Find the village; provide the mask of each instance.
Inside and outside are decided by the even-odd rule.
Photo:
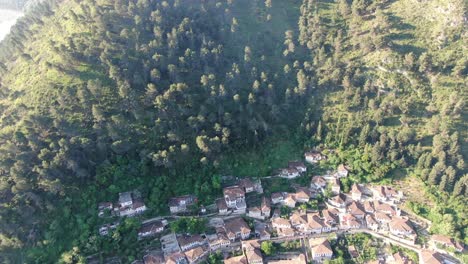
[[[366,234],[377,240],[417,253],[419,263],[459,263],[451,252],[462,252],[465,246],[451,238],[441,235],[432,235],[428,243],[418,244],[418,234],[427,229],[427,224],[415,218],[399,207],[405,199],[404,193],[390,186],[376,185],[353,184],[348,192],[344,192],[341,181],[352,174],[352,168],[342,163],[334,171],[327,171],[321,175],[306,176],[309,168],[315,166],[327,158],[319,150],[304,153],[304,161],[291,161],[286,168],[279,169],[273,176],[258,179],[248,178],[226,177],[222,194],[213,205],[201,206],[194,212],[193,207],[197,202],[197,197],[191,194],[171,198],[167,204],[172,216],[146,219],[138,231],[138,240],[157,240],[160,247],[146,250],[143,259],[133,262],[147,264],[164,263],[187,264],[204,262],[209,255],[217,253],[222,254],[225,264],[278,263],[324,263],[336,257],[330,240],[354,234]],[[98,216],[133,217],[143,214],[147,209],[138,191],[119,193],[118,203],[103,202],[98,205]],[[206,219],[207,231],[199,234],[175,233],[169,227],[171,222],[191,216],[198,217]],[[398,251],[392,254],[379,254],[378,259],[366,263],[415,263],[402,252]],[[294,244],[294,250],[286,250],[265,254],[264,243],[270,244]],[[101,226],[97,232],[102,236],[108,235],[119,226],[119,220]],[[272,180],[279,180],[284,191],[272,190]],[[347,248],[349,256],[356,257],[360,254],[353,245]],[[308,184],[304,187],[294,181],[301,177],[307,179]]]

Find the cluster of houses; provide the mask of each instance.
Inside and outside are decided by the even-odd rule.
[[[298,177],[302,175],[307,171],[307,167],[306,166],[303,162],[297,161],[290,161],[287,168],[283,168],[279,170],[278,176],[288,179],[293,179]]]
[[[182,264],[199,263],[209,254],[216,251],[232,252],[241,245],[241,254],[224,260],[225,264],[236,263],[265,263],[260,249],[261,241],[268,241],[273,237],[289,239],[299,236],[357,229],[365,229],[374,231],[408,243],[415,243],[416,233],[410,219],[402,215],[398,206],[403,198],[403,194],[390,186],[375,186],[371,187],[358,184],[353,184],[349,193],[342,193],[340,180],[349,175],[351,169],[342,163],[335,171],[328,171],[325,175],[313,176],[308,187],[294,186],[294,192],[273,192],[270,197],[264,196],[261,181],[248,178],[240,179],[233,185],[224,188],[222,197],[216,200],[218,215],[212,226],[215,232],[194,235],[169,233],[161,237],[162,251],[147,252],[141,263],[149,264],[160,263]],[[99,216],[103,216],[107,213],[120,216],[132,216],[140,214],[147,209],[136,192],[119,193],[118,204],[106,203],[99,204]],[[321,263],[333,257],[333,251],[327,239],[309,239],[311,257],[314,262]],[[197,197],[189,195],[170,198],[168,204],[171,214],[188,213],[197,202]],[[320,193],[331,195],[321,210],[294,210],[286,216],[280,216],[280,207],[296,208],[298,204],[308,203]],[[141,239],[162,234],[168,224],[167,220],[155,220],[142,225],[138,232],[138,238]],[[287,168],[279,170],[278,177],[292,179],[300,176],[307,171],[306,165],[299,161],[290,161]],[[463,245],[448,237],[436,235],[431,240],[434,248],[451,248],[457,251],[463,251]],[[301,254],[296,256],[289,255],[287,259],[270,259],[268,263],[280,264],[285,263],[306,264],[306,257]],[[307,152],[304,156],[306,162],[314,164],[328,158],[319,152]],[[246,194],[257,192],[257,205],[247,206]],[[395,263],[413,263],[399,252],[389,257],[395,259]],[[118,223],[103,225],[98,233],[105,235],[117,227]],[[428,261],[438,259],[437,253],[425,252]],[[254,219],[252,227],[241,215]],[[355,249],[349,248],[350,255],[357,254]]]
[[[250,238],[252,233],[252,230],[244,219],[240,217],[236,217],[225,220],[223,220],[217,225],[215,234],[196,234],[192,235],[184,234],[176,234],[172,233],[162,236],[160,239],[162,246],[162,251],[150,252],[144,256],[143,263],[163,263],[186,264],[197,263],[211,252],[228,248],[237,241],[246,240]]]
[[[260,194],[263,193],[263,188],[260,180],[254,181],[249,178],[240,179],[237,185],[230,186],[223,189],[223,197],[216,200],[216,204],[218,211],[220,215],[237,214],[245,214],[247,210],[246,198],[246,194],[249,193],[255,192]],[[263,219],[267,218],[269,216],[269,212],[266,211],[266,207],[262,204],[261,208],[257,207],[249,208],[249,215],[256,218]]]
[[[127,192],[119,193],[119,198],[117,203],[107,202],[102,202],[98,204],[98,216],[101,217],[109,216],[130,217],[135,216],[141,214],[147,210],[147,208],[141,198],[139,193],[135,191]],[[115,230],[119,224],[119,222],[115,222],[111,224],[106,224],[102,225],[99,229],[99,234],[103,236],[108,235],[111,230]]]
[[[127,192],[119,193],[119,198],[117,203],[107,202],[102,202],[98,204],[98,216],[103,217],[107,214],[114,216],[118,216],[122,217],[127,216],[131,217],[136,215],[141,214],[147,210],[147,208],[145,205],[138,192],[135,191],[131,192]]]

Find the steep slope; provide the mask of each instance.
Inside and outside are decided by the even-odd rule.
[[[348,187],[353,181],[397,183],[408,178],[424,186],[434,208],[422,203],[408,205],[434,222],[432,231],[466,239],[467,213],[466,139],[468,128],[465,102],[467,95],[466,8],[462,1],[371,1],[365,0],[345,1],[286,0],[278,1],[243,0],[62,0],[49,0],[22,19],[0,48],[0,261],[7,263],[74,263],[82,261],[84,256],[100,253],[104,256],[118,255],[129,264],[145,247],[136,241],[135,229],[139,220],[127,220],[112,237],[99,237],[96,230],[103,220],[97,217],[96,204],[100,201],[115,200],[118,192],[139,188],[149,208],[148,216],[166,214],[168,196],[195,193],[204,204],[220,195],[219,174],[235,172],[244,175],[266,176],[274,167],[263,165],[265,158],[280,163],[279,155],[297,156],[303,150],[318,145],[337,149],[336,155],[331,155],[331,164],[344,162],[352,167],[353,177],[343,184]],[[285,145],[270,143],[279,138]]]
[[[466,119],[467,79],[468,68],[466,57],[467,52],[466,7],[463,1],[358,1],[333,3],[326,1],[302,1],[298,41],[310,56],[302,63],[312,69],[310,79],[315,79],[318,89],[311,108],[302,125],[304,135],[312,144],[321,143],[329,147],[337,147],[340,151],[334,159],[338,162],[345,162],[353,168],[354,181],[383,181],[396,183],[407,177],[413,177],[425,183],[427,194],[432,201],[418,205],[425,209],[416,211],[431,219],[435,223],[431,230],[464,239],[467,225],[466,218],[467,179],[466,170],[466,134],[468,130]],[[416,196],[421,196],[421,189],[404,189]],[[427,206],[433,202],[439,205],[431,209]]]
[[[24,19],[6,42],[2,63],[4,68],[1,80],[1,161],[2,233],[2,249],[9,250],[35,246],[26,257],[48,263],[72,245],[88,245],[82,251],[89,255],[106,245],[113,253],[118,242],[97,240],[95,208],[99,199],[114,199],[117,192],[141,186],[153,213],[165,212],[167,197],[174,194],[192,192],[208,202],[219,190],[219,184],[211,180],[214,167],[219,161],[219,152],[259,143],[268,135],[299,122],[301,109],[295,106],[305,101],[306,88],[293,93],[295,71],[284,74],[281,68],[284,31],[296,21],[297,15],[288,16],[290,8],[286,3],[270,10],[262,2],[238,1],[133,1],[97,0],[52,2]],[[123,255],[134,255],[137,250],[127,245]]]

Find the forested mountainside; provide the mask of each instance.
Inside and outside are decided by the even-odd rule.
[[[252,151],[263,153],[273,138],[292,142],[302,150],[319,145],[339,149],[336,162],[345,162],[352,167],[354,181],[391,181],[396,178],[415,177],[427,185],[421,192],[427,192],[436,206],[430,207],[423,203],[412,203],[413,210],[434,221],[434,231],[466,240],[467,225],[466,210],[468,177],[465,166],[467,126],[466,106],[468,62],[467,58],[466,7],[463,0],[401,1],[231,0],[172,0],[164,1],[134,0],[66,0],[47,1],[20,20],[0,46],[0,200],[0,259],[6,263],[75,263],[97,252],[125,257],[129,261],[139,254],[134,236],[99,237],[96,230],[101,220],[95,215],[98,201],[115,199],[118,192],[139,188],[152,214],[165,214],[169,196],[194,192],[202,202],[211,202],[220,192],[220,175],[231,172],[225,166]],[[269,172],[266,165],[258,164],[262,176]],[[132,232],[132,226],[125,226],[120,232]]]

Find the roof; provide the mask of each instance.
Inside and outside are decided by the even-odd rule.
[[[339,172],[348,172],[348,171],[347,167],[343,164],[340,164],[337,169]]]
[[[98,208],[101,209],[102,209],[106,208],[111,207],[113,206],[112,202],[101,202],[98,204]]]
[[[374,225],[378,224],[378,223],[372,215],[366,215],[366,219],[365,217],[367,225]]]
[[[182,259],[186,259],[185,255],[179,252],[174,252],[176,253],[173,253],[167,257],[167,259],[166,264],[174,264],[178,263],[178,260]]]
[[[248,208],[249,213],[258,212],[256,213],[261,213],[261,211],[260,207],[256,206],[254,207],[252,207]]]
[[[322,154],[320,152],[314,151],[308,151],[310,152],[305,152],[304,156],[307,157],[321,157]]]
[[[263,260],[263,258],[260,249],[256,248],[256,249],[245,252],[247,259],[249,263],[253,263],[262,262]]]
[[[355,183],[352,185],[351,192],[352,193],[362,194],[364,192],[360,189],[362,188],[357,184]]]
[[[386,203],[384,203],[374,202],[374,207],[376,211],[380,211],[392,214],[392,215],[396,215],[397,213],[397,212],[394,207]]]
[[[262,198],[261,207],[262,211],[267,210],[271,210],[271,203],[270,199],[264,196]]]
[[[322,212],[322,216],[325,220],[326,221],[330,221],[328,222],[334,221],[332,222],[337,222],[337,215],[330,210],[326,209],[325,209],[320,212]]]
[[[203,255],[205,254],[205,253],[204,249],[200,246],[199,246],[185,252],[185,255],[189,261],[190,262],[192,262],[199,258]]]
[[[258,239],[253,239],[251,240],[246,240],[241,242],[242,248],[247,250],[248,251],[253,250],[257,248],[260,248],[260,243]]]
[[[238,186],[230,186],[232,187],[228,187],[224,188],[223,192],[224,196],[228,196],[230,198],[228,199],[234,200],[241,197],[245,197],[245,191],[241,188]]]
[[[304,255],[305,254],[301,254],[296,257],[290,258],[291,259],[278,260],[274,260],[268,261],[268,264],[306,264],[306,259]]]
[[[271,198],[274,199],[278,199],[282,198],[280,199],[284,198],[283,194],[280,192],[274,192],[276,193],[272,193]]]
[[[225,228],[227,232],[237,233],[238,232],[244,233],[246,232],[250,232],[251,230],[243,218],[238,217],[232,219],[226,220],[225,224]]]
[[[277,217],[272,219],[272,224],[273,224],[281,226],[289,226],[291,225],[288,219],[286,219],[279,217]]]
[[[381,221],[381,220],[386,221],[391,221],[392,219],[391,217],[386,214],[381,212],[376,212],[374,216],[375,216],[375,219]]]
[[[414,230],[412,226],[410,221],[408,219],[400,218],[393,218],[393,219],[389,224],[390,229],[401,231],[403,232],[414,233]]]
[[[290,220],[291,222],[300,223],[307,223],[307,215],[303,213],[296,211],[290,216]]]
[[[310,193],[308,189],[304,187],[300,187],[296,188],[295,198],[302,199],[310,199]]]
[[[327,241],[329,240],[324,240],[323,242],[318,245],[313,247],[312,250],[312,254],[315,255],[319,255],[317,254],[324,255],[328,255],[333,254],[333,252],[331,248],[330,243]]]
[[[174,197],[170,198],[169,202],[169,206],[177,206],[181,205],[182,202],[186,202],[184,203],[189,204],[193,203],[196,199],[196,197],[192,195],[186,195],[182,196]]]
[[[164,227],[164,225],[161,221],[157,221],[150,224],[148,224],[141,226],[139,230],[138,229],[138,233],[155,232],[156,232],[156,230]]]
[[[222,199],[218,199],[217,198],[216,203],[218,210],[226,210],[228,209],[225,199],[221,198]]]
[[[284,173],[294,174],[298,174],[300,172],[294,167],[287,167],[289,168],[285,168],[281,169],[281,172]]]
[[[279,228],[277,231],[279,236],[293,236],[295,234],[294,229],[290,228]]]
[[[252,180],[249,178],[244,178],[239,181],[239,187],[244,188],[254,188],[254,184]]]
[[[178,239],[179,245],[182,247],[194,243],[199,242],[197,243],[202,243],[204,240],[200,235],[196,234],[197,235],[189,236],[180,236]]]
[[[165,262],[164,256],[163,253],[152,253],[145,255],[143,258],[144,263],[147,264],[164,264]]]
[[[346,202],[346,196],[342,195],[344,194],[340,194],[330,199],[333,201],[333,202],[341,204],[345,204]]]
[[[444,263],[442,258],[441,255],[435,252],[430,251],[426,250],[423,250],[421,253],[421,257],[423,261],[424,264],[442,264]]]
[[[244,255],[239,256],[233,257],[232,257],[228,259],[226,259],[224,260],[224,264],[246,264],[248,263],[247,260]]]
[[[130,202],[132,201],[132,197],[131,192],[122,192],[124,193],[119,193],[119,203],[123,203]]]
[[[363,205],[364,206],[364,210],[367,212],[374,212],[375,210],[373,204],[369,201],[365,201]]]
[[[314,229],[323,228],[325,226],[321,219],[316,215],[314,215],[310,217],[308,215],[308,224],[310,228]]]
[[[431,239],[435,242],[438,243],[453,247],[459,250],[463,250],[464,249],[464,245],[460,242],[459,242],[452,238],[444,235],[434,234],[436,235],[432,235]]]
[[[362,205],[358,203],[353,201],[348,207],[348,210],[351,214],[356,215],[364,215],[365,213],[363,209],[362,210]]]
[[[284,201],[287,203],[294,203],[296,202],[295,195],[293,194],[288,193],[285,198]]]
[[[303,162],[299,161],[289,161],[288,164],[289,167],[292,168],[306,168],[306,166]]]
[[[312,183],[316,185],[326,185],[327,181],[321,176],[314,176],[312,179]]]
[[[140,208],[145,206],[144,202],[140,199],[137,199],[133,201],[132,208],[135,209]]]

